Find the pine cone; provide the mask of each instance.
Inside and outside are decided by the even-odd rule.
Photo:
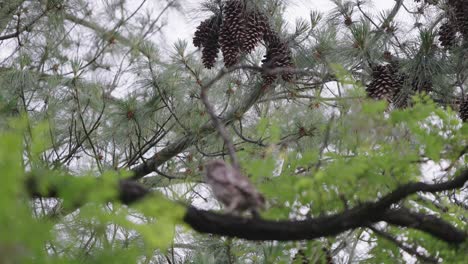
[[[455,20],[455,23],[457,27],[457,30],[461,32],[465,38],[468,38],[468,0],[449,0],[448,3],[451,8],[452,8]]]
[[[208,69],[212,68],[213,67],[215,62],[218,55],[219,47],[218,38],[218,34],[217,34],[208,42],[207,42],[202,52],[202,59],[204,66]]]
[[[242,2],[238,0],[230,0],[226,2],[223,8],[223,21],[221,27],[220,36],[219,40],[224,59],[225,66],[228,68],[234,65],[238,62],[240,50],[239,47],[239,40],[243,37],[244,25],[244,7]]]
[[[398,66],[391,64],[385,65],[378,65],[371,70],[373,70],[372,74],[373,80],[367,85],[366,90],[369,97],[375,99],[380,100],[385,99],[390,102],[392,102],[394,97],[400,90],[403,85],[404,79],[402,75],[398,73]]]
[[[266,71],[270,71],[276,68],[292,68],[293,66],[291,52],[287,44],[280,39],[279,36],[270,32],[265,35],[264,39],[267,44],[267,52],[262,61],[262,66]],[[269,84],[273,83],[276,78],[275,74],[272,74],[267,72],[262,74],[265,82]],[[283,80],[287,81],[291,81],[293,78],[293,74],[285,71],[282,75]]]
[[[193,43],[195,47],[203,48],[202,53],[202,60],[204,65],[208,70],[214,66],[220,46],[218,41],[219,37],[219,18],[216,16],[212,16],[212,17],[200,23],[193,39]]]
[[[344,18],[344,24],[348,27],[350,27],[353,23],[353,21],[351,17],[346,15]]]
[[[459,111],[459,115],[463,122],[468,122],[468,94],[461,103],[460,106]]]
[[[201,48],[204,42],[205,43],[209,38],[210,33],[212,26],[213,20],[213,16],[201,22],[199,26],[198,26],[193,38],[193,45],[196,47]]]
[[[456,28],[453,24],[449,22],[445,22],[440,28],[438,33],[439,35],[439,42],[440,40],[442,46],[446,48],[451,47],[455,44],[456,36]]]
[[[269,31],[270,29],[268,22],[268,18],[259,12],[256,11],[248,13],[245,20],[245,24],[243,29],[242,36],[240,39],[240,47],[243,52],[249,53],[254,50],[258,43],[263,37],[265,33]]]

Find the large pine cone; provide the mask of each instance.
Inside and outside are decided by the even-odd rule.
[[[441,26],[438,33],[439,35],[439,42],[440,40],[442,46],[446,48],[452,47],[455,43],[456,37],[456,27],[449,21],[448,21],[442,25]]]
[[[240,51],[239,42],[243,36],[244,26],[244,6],[242,1],[236,0],[229,0],[224,6],[222,11],[223,15],[223,19],[221,27],[220,36],[219,40],[224,59],[225,66],[228,68],[233,66],[238,62],[239,56]]]
[[[388,64],[386,65],[378,65],[373,68],[372,76],[373,80],[367,85],[366,90],[369,97],[375,99],[380,100],[384,99],[392,103],[394,97],[400,90],[403,85],[404,79],[402,75],[398,73],[398,69],[396,65]]]
[[[464,38],[468,38],[468,0],[449,0],[448,3],[450,7],[451,5],[454,15],[456,24],[458,31],[459,31],[463,34]]]
[[[249,53],[254,50],[258,43],[263,37],[265,33],[270,30],[268,22],[268,18],[259,12],[249,12],[246,16],[245,23],[240,41],[240,47],[243,52]]]
[[[289,48],[287,43],[281,40],[277,34],[270,33],[265,35],[264,40],[267,45],[267,52],[262,61],[262,68],[264,68],[266,72],[261,75],[264,79],[265,83],[269,84],[273,83],[277,76],[273,73],[269,73],[268,71],[274,71],[275,68],[292,68],[293,66],[291,52]],[[293,74],[289,72],[283,72],[282,75],[283,80],[287,81],[291,81],[293,78]]]
[[[215,62],[218,55],[219,47],[220,47],[218,41],[218,34],[212,36],[214,37],[208,41],[205,46],[202,52],[202,59],[204,66],[208,69],[212,68],[213,67]]]
[[[216,60],[219,49],[220,48],[218,40],[219,38],[219,29],[220,19],[216,16],[212,16],[212,17],[200,23],[193,39],[193,43],[195,47],[203,48],[202,53],[202,60],[205,67],[209,69],[213,67]]]
[[[193,43],[194,46],[200,48],[202,47],[205,42],[209,39],[210,35],[210,33],[215,23],[215,16],[212,16],[212,17],[205,20],[201,22],[199,26],[197,28],[194,34]]]

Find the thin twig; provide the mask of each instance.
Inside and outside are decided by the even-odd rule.
[[[208,99],[208,91],[211,86],[217,81],[221,79],[227,72],[227,71],[223,69],[218,74],[216,77],[206,84],[201,86],[201,91],[200,95],[203,103],[205,106],[206,110],[209,114],[216,129],[222,138],[224,142],[227,147],[228,151],[232,164],[233,168],[240,171],[240,166],[237,158],[235,148],[225,127],[221,121],[216,114],[214,108],[210,103]]]
[[[46,14],[48,10],[47,9],[42,12],[41,13],[38,17],[34,18],[31,22],[24,26],[20,28],[18,26],[16,32],[9,34],[1,36],[0,35],[0,40],[5,40],[7,39],[19,37],[20,34],[26,30],[30,30],[30,29],[33,25],[34,24]],[[18,22],[19,24],[19,21]]]
[[[417,251],[417,249],[406,245],[402,242],[398,240],[394,237],[387,233],[370,226],[369,229],[370,229],[376,234],[382,237],[398,246],[399,248],[423,261],[425,262],[423,263],[438,263],[437,259],[430,256],[427,256]]]

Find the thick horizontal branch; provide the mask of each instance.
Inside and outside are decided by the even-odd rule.
[[[424,232],[429,233],[433,236],[445,241],[455,243],[461,243],[465,241],[467,237],[467,234],[441,219],[433,215],[427,215],[413,212],[405,208],[402,208],[397,210],[390,210],[385,212],[382,216],[382,220],[392,225],[395,225],[403,227],[413,228]]]
[[[369,202],[339,213],[300,221],[292,220],[273,221],[254,218],[245,218],[202,210],[189,206],[183,220],[194,229],[199,232],[253,240],[276,240],[283,241],[315,239],[320,237],[337,235],[345,231],[361,227],[367,227],[372,224],[380,221],[384,221],[392,225],[416,229],[430,234],[437,238],[449,243],[458,244],[463,243],[467,237],[467,232],[458,229],[447,222],[435,216],[416,213],[404,208],[396,209],[390,209],[391,205],[402,200],[408,196],[418,192],[437,192],[462,188],[468,180],[468,169],[464,169],[457,177],[442,183],[433,184],[417,183],[410,183],[402,186],[375,202]],[[119,185],[119,193],[118,200],[125,204],[130,204],[143,198],[150,193],[144,186],[132,180],[120,180]],[[37,184],[31,179],[27,183],[27,190],[32,197],[57,197],[58,193],[57,189],[52,188],[46,193],[37,191]]]
[[[147,196],[151,193],[145,186],[134,181],[128,180],[120,180],[118,183],[118,195],[117,200],[124,204],[131,204],[136,202]],[[60,198],[59,186],[48,186],[48,188],[44,193],[39,185],[37,181],[34,177],[29,177],[26,182],[25,188],[30,196],[36,198]],[[82,201],[74,201],[76,207],[81,206]]]
[[[409,196],[418,192],[428,192],[432,193],[462,188],[468,180],[468,169],[464,169],[459,175],[448,181],[436,184],[416,183],[411,183],[401,186],[389,194],[374,202],[369,202],[346,211],[332,215],[299,221],[270,221],[259,219],[247,219],[235,216],[226,215],[197,209],[193,207],[189,207],[185,216],[184,221],[199,232],[255,240],[277,240],[281,241],[306,240],[327,236],[333,236],[348,230],[367,226],[380,221],[384,221],[390,224],[419,230],[430,234],[449,243],[457,244],[462,243],[466,240],[467,236],[466,232],[458,229],[450,224],[435,216],[416,213],[405,209],[389,209],[391,205],[400,201]]]
[[[380,210],[384,209],[410,195],[414,194],[418,192],[433,193],[460,188],[462,188],[468,180],[468,169],[463,170],[459,175],[451,180],[435,184],[429,184],[421,182],[413,183],[409,183],[401,186],[389,194],[380,199],[375,203],[371,205],[373,210]]]
[[[436,217],[423,214],[415,213],[405,209],[388,209],[384,213],[361,210],[351,210],[329,216],[322,217],[298,221],[291,220],[277,221],[271,221],[253,218],[249,219],[235,216],[221,214],[189,207],[184,219],[185,222],[198,232],[245,239],[262,241],[267,240],[288,241],[301,240],[310,240],[322,237],[335,236],[348,230],[363,227],[367,227],[371,224],[381,221],[400,226],[419,230],[430,234],[437,238],[449,243],[458,244],[462,243],[467,239],[467,234],[463,231],[457,229],[448,223]]]

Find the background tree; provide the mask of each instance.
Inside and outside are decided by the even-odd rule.
[[[14,0],[0,2],[0,127],[0,167],[3,175],[0,187],[0,263],[36,262],[147,263],[357,263],[431,262],[460,263],[467,257],[467,161],[468,117],[467,80],[468,3],[464,0],[432,1],[396,0],[392,9],[375,15],[365,1],[333,1],[336,7],[328,15],[312,10],[309,20],[298,19],[295,25],[286,24],[283,14],[290,3],[279,0],[208,0],[191,10],[183,0],[134,1]],[[264,194],[268,207],[258,219],[224,214],[203,182],[204,165],[208,160],[228,158]],[[160,35],[171,16],[194,12],[201,23],[191,37],[174,43],[168,53]]]

